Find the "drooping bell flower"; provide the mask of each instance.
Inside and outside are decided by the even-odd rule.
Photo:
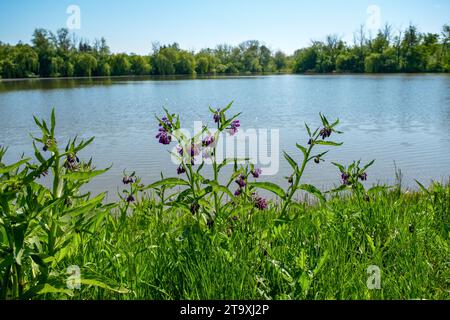
[[[244,175],[240,175],[238,179],[235,180],[235,181],[239,186],[240,188],[244,188],[246,185],[246,177]]]
[[[240,128],[240,122],[239,120],[235,120],[230,124],[230,128],[228,128],[228,131],[230,135],[233,135],[237,133],[238,131],[239,126]]]
[[[267,200],[257,195],[254,195],[254,205],[257,209],[262,210],[264,210],[268,208]]]
[[[251,171],[251,175],[252,174],[254,178],[260,178],[258,177],[262,174],[262,170],[259,168],[255,168],[255,169]]]
[[[215,123],[219,123],[220,122],[221,114],[221,110],[220,108],[216,110],[213,116],[213,117]]]
[[[171,143],[171,137],[169,133],[167,132],[165,128],[161,127],[159,128],[159,132],[156,136],[157,139],[159,139],[159,143],[166,145],[167,145]]]

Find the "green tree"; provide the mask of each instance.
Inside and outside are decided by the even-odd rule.
[[[178,74],[185,74],[190,75],[195,73],[195,59],[192,53],[185,51],[179,51],[177,59],[175,65],[175,72]]]
[[[55,53],[55,48],[53,43],[51,39],[55,38],[52,33],[44,29],[35,29],[33,36],[31,40],[35,50],[38,55],[39,65],[39,72],[41,76],[46,77],[50,75],[51,71],[51,60]]]
[[[111,70],[111,75],[115,76],[128,75],[130,74],[131,64],[127,55],[123,53],[119,54],[115,54],[111,56],[109,64],[110,64]]]
[[[402,57],[401,64],[401,69],[406,72],[417,72],[422,71],[425,69],[423,56],[421,48],[419,46],[421,38],[420,34],[417,30],[417,26],[410,25],[405,32],[403,39],[401,43],[401,53]]]
[[[151,70],[151,66],[149,61],[150,60],[145,57],[137,55],[132,55],[129,59],[131,64],[130,69],[130,73],[134,74],[135,75],[146,75],[150,74]]]
[[[286,54],[285,54],[281,51],[277,51],[274,56],[274,62],[275,68],[277,71],[281,71],[285,69],[287,65],[287,59]]]
[[[303,49],[301,49],[295,52],[294,55],[293,72],[297,73],[301,73],[311,71],[315,71],[318,55],[317,51],[315,46],[314,46]]]
[[[89,53],[83,53],[85,52],[78,54],[76,58],[75,73],[78,76],[82,76],[91,77],[93,72],[97,66],[97,61],[93,55]]]

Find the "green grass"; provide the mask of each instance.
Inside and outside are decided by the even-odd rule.
[[[126,294],[117,294],[107,290],[84,286],[74,294],[74,299],[450,299],[450,188],[434,183],[429,194],[422,191],[401,193],[396,190],[382,192],[360,206],[354,196],[336,197],[324,204],[289,210],[290,223],[277,223],[279,206],[272,204],[268,210],[249,213],[244,209],[239,212],[236,221],[227,216],[217,219],[212,230],[201,224],[190,214],[171,209],[161,212],[157,202],[145,197],[122,223],[112,219],[103,230],[68,257],[67,263],[79,265],[82,271],[88,270],[131,291]],[[368,278],[367,269],[372,264],[381,269],[381,289],[368,290],[366,283]]]

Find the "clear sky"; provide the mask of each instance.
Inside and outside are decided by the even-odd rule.
[[[104,36],[113,52],[121,52],[145,54],[150,52],[152,42],[169,43],[178,42],[182,48],[197,50],[223,43],[235,45],[246,40],[260,40],[275,50],[280,49],[290,54],[296,49],[307,46],[311,39],[321,40],[328,34],[337,34],[347,41],[351,41],[353,32],[373,17],[373,12],[368,14],[368,6],[377,5],[381,24],[387,22],[393,25],[394,29],[405,28],[410,22],[419,26],[420,31],[439,33],[443,25],[450,22],[450,0],[444,0],[317,0],[313,1],[291,0],[128,0],[52,0],[45,1],[28,0],[0,0],[0,41],[8,43],[29,42],[34,28],[41,27],[54,31],[61,27],[65,27],[68,19],[71,15],[66,12],[69,5],[77,5],[80,9],[80,29],[74,30],[78,37],[92,40]]]

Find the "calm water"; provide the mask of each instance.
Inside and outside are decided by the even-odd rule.
[[[305,143],[304,121],[318,126],[318,113],[322,112],[330,118],[340,117],[343,133],[338,140],[344,142],[343,146],[332,150],[327,156],[327,160],[347,163],[354,159],[377,160],[369,173],[369,183],[394,183],[394,162],[403,172],[405,186],[414,187],[414,178],[429,184],[430,179],[447,180],[450,176],[450,75],[342,75],[300,76],[288,75],[283,76],[234,77],[182,80],[134,79],[94,80],[44,80],[0,82],[0,145],[9,146],[6,162],[16,160],[21,154],[32,155],[29,133],[38,134],[31,115],[49,118],[52,106],[56,108],[58,141],[63,142],[77,134],[84,138],[95,136],[95,141],[82,156],[92,156],[97,168],[114,165],[108,173],[91,182],[90,188],[96,191],[109,189],[110,197],[114,198],[124,169],[135,170],[147,184],[159,178],[161,170],[167,175],[174,175],[176,166],[171,163],[167,148],[157,143],[155,136],[157,128],[153,115],[161,113],[162,106],[166,106],[173,112],[180,113],[185,127],[192,128],[194,120],[210,121],[208,106],[222,106],[234,99],[233,110],[244,112],[240,117],[243,128],[274,128],[280,130],[280,147],[299,159],[300,155],[295,146],[296,142]],[[328,161],[318,166],[314,164],[306,173],[305,179],[325,189],[340,182],[337,170]],[[289,171],[284,159],[280,159],[281,166],[277,177],[264,178],[283,183]]]

